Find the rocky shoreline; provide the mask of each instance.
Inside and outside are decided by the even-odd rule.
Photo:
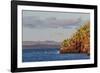
[[[85,24],[85,25],[81,27],[80,26],[80,30],[79,28],[76,33],[70,38],[69,39],[65,39],[61,44],[60,53],[63,53],[61,54],[66,53],[87,53],[85,54],[90,55],[90,23],[88,22],[86,23]]]

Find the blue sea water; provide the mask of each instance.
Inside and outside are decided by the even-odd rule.
[[[45,48],[39,49],[33,48],[35,49],[23,49],[22,52],[22,62],[33,62],[46,61],[51,61],[64,60],[75,60],[86,59],[90,59],[90,56],[86,55],[88,54],[78,53],[74,53],[60,54],[60,53],[58,48],[51,48],[53,49],[49,48]]]

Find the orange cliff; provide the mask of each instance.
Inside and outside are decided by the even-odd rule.
[[[82,27],[81,25],[80,30],[79,28],[75,34],[72,35],[74,36],[70,37],[72,38],[66,39],[61,43],[60,53],[85,53],[89,55],[90,53],[90,22],[85,23]]]

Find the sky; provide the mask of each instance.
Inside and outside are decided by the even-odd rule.
[[[78,28],[86,22],[90,20],[90,14],[88,13],[83,13],[67,12],[57,12],[45,11],[41,11],[27,10],[23,10],[22,13],[22,22],[23,32],[22,30],[23,36],[23,41],[52,41],[61,42],[65,39],[70,38],[73,33],[75,33],[75,30],[76,32]]]

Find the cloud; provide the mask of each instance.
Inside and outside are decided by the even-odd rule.
[[[78,18],[65,19],[61,19],[60,17],[60,19],[55,17],[51,17],[43,19],[44,18],[34,17],[24,17],[23,20],[23,26],[29,28],[60,28],[58,27],[67,28],[71,27],[69,28],[73,27],[78,26],[81,21],[81,18],[80,17]]]

